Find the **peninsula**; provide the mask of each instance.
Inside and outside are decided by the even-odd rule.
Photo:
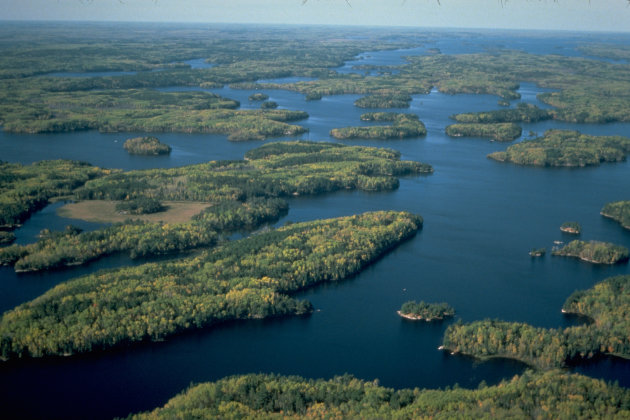
[[[630,229],[630,201],[620,201],[608,203],[603,207],[600,213],[602,215],[616,221],[622,225],[626,229]]]

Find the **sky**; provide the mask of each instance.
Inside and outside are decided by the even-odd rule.
[[[58,20],[168,22],[310,24],[410,26],[416,27],[493,28],[630,32],[630,2],[625,0],[305,0],[212,0],[0,0],[0,20]]]

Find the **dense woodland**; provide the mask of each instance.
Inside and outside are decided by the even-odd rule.
[[[185,329],[205,327],[228,319],[246,319],[309,313],[312,307],[309,302],[295,300],[286,294],[323,282],[340,280],[357,273],[364,267],[416,233],[422,226],[422,218],[405,212],[376,212],[361,215],[292,225],[228,243],[190,258],[99,272],[60,284],[34,300],[5,313],[0,321],[0,355],[4,358],[71,354],[101,349],[135,341],[160,339]]]
[[[625,229],[630,229],[630,201],[620,201],[618,202],[614,202],[608,203],[602,208],[601,213],[603,216],[608,217],[620,223]]]
[[[441,320],[447,317],[451,317],[455,315],[455,309],[445,302],[439,303],[427,303],[423,301],[418,302],[414,301],[408,301],[403,304],[398,312],[402,316],[406,318],[429,321],[437,320]]]
[[[553,117],[552,111],[543,110],[534,105],[525,103],[520,103],[514,108],[470,113],[456,114],[451,117],[459,123],[471,123],[490,124],[497,123],[520,122],[535,122],[549,119]]]
[[[445,131],[447,135],[455,137],[487,137],[496,141],[507,142],[512,141],[521,136],[522,132],[522,128],[514,123],[508,122],[506,123],[459,123],[450,125],[446,127]]]
[[[582,229],[581,225],[577,222],[573,221],[567,221],[569,222],[564,222],[560,227],[561,231],[566,233],[578,235],[581,233]]]
[[[330,135],[337,139],[376,139],[380,140],[397,139],[425,136],[427,132],[424,125],[415,114],[382,112],[378,113],[366,113],[361,115],[361,120],[366,121],[391,122],[391,125],[357,126],[331,129]]]
[[[494,386],[481,385],[472,390],[455,387],[443,390],[393,389],[379,386],[377,381],[368,382],[346,375],[327,380],[308,380],[299,377],[257,374],[229,377],[216,382],[195,385],[168,401],[165,406],[146,413],[130,416],[129,419],[218,418],[290,419],[318,418],[429,419],[475,418],[479,419],[502,418],[573,419],[602,418],[626,418],[630,416],[630,391],[589,377],[554,370],[547,372],[527,372]]]
[[[603,162],[616,162],[625,161],[627,155],[630,151],[630,138],[618,136],[591,136],[574,131],[560,130],[548,130],[543,136],[530,140],[526,140],[508,147],[506,151],[492,152],[488,157],[498,161],[530,166],[555,167],[581,167],[598,165]]]
[[[219,234],[258,227],[262,224],[276,219],[287,211],[286,197],[317,194],[340,190],[359,189],[369,191],[393,190],[398,187],[398,176],[433,172],[430,165],[409,161],[401,161],[399,153],[392,150],[316,142],[271,143],[249,151],[243,161],[218,161],[170,169],[156,169],[114,173],[94,179],[73,191],[76,200],[119,200],[124,207],[139,202],[172,200],[210,202],[212,206],[188,223],[173,224],[140,222],[119,224],[92,232],[64,232],[42,237],[37,243],[28,245],[13,245],[0,249],[0,264],[14,264],[17,271],[31,271],[83,263],[114,252],[127,252],[133,257],[175,252],[214,244]],[[41,178],[49,172],[42,172]]]
[[[563,330],[539,328],[524,323],[489,320],[478,321],[466,324],[459,322],[448,327],[445,333],[443,344],[445,349],[453,352],[471,355],[479,358],[502,357],[517,359],[536,367],[545,369],[566,366],[567,362],[574,359],[589,358],[597,355],[608,354],[630,357],[630,338],[628,334],[630,327],[630,275],[609,278],[598,283],[591,289],[575,292],[566,300],[562,312],[583,315],[590,318],[594,321],[587,325],[570,327]]]
[[[587,242],[578,240],[574,240],[557,250],[553,251],[552,255],[561,256],[565,256],[577,258],[589,262],[599,264],[614,264],[627,261],[630,255],[628,249],[622,246],[610,243],[597,241],[591,241]]]
[[[171,151],[171,147],[159,141],[156,137],[150,136],[146,136],[144,137],[137,137],[126,140],[123,146],[130,154],[141,155],[158,155],[169,154]]]
[[[111,173],[111,171],[98,168],[84,162],[61,160],[37,162],[31,165],[25,165],[14,163],[0,162],[0,225],[11,229],[16,227],[25,220],[34,212],[44,207],[51,198],[69,195],[76,188],[82,185],[88,180]]]

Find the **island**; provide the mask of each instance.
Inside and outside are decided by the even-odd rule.
[[[565,233],[571,234],[578,235],[581,233],[581,226],[578,222],[570,221],[569,222],[565,222],[560,226],[560,230]]]
[[[263,93],[258,92],[253,94],[252,94],[248,97],[249,101],[264,101],[270,98],[269,97],[268,95]]]
[[[532,257],[543,257],[546,253],[546,248],[533,248],[529,251],[529,255]]]
[[[534,105],[525,103],[519,103],[516,108],[458,114],[450,117],[460,123],[480,123],[484,124],[495,123],[518,122],[536,122],[553,118],[551,111],[543,110]],[[509,102],[506,104],[509,106]]]
[[[544,133],[544,136],[529,140],[525,140],[517,144],[509,146],[506,151],[500,151],[489,154],[488,158],[503,162],[509,162],[522,165],[545,167],[582,167],[598,165],[603,162],[623,162],[630,151],[630,138],[618,136],[594,136],[582,134],[576,131],[560,130],[549,130]]]
[[[380,112],[382,113],[370,113],[362,114],[360,118],[364,121],[368,121],[391,122],[391,125],[357,126],[331,129],[330,134],[334,138],[343,140],[348,139],[375,139],[379,140],[394,139],[399,139],[425,136],[427,132],[424,125],[415,114]]]
[[[13,265],[16,271],[33,271],[84,263],[109,254],[126,252],[131,258],[180,252],[204,246],[214,246],[220,234],[252,230],[267,222],[275,221],[289,209],[285,198],[301,195],[312,195],[341,190],[390,191],[398,188],[400,176],[432,173],[431,165],[418,162],[400,160],[400,153],[392,150],[332,143],[299,141],[270,143],[248,151],[243,160],[217,161],[175,168],[140,170],[127,172],[98,170],[86,165],[79,167],[92,175],[52,193],[69,195],[75,202],[75,208],[85,202],[91,204],[73,215],[90,219],[98,214],[102,221],[119,222],[105,228],[90,232],[61,232],[53,238],[41,238],[35,243],[0,248],[0,264]],[[14,181],[12,191],[31,190],[33,184],[41,181],[43,190],[49,185],[61,188],[64,174],[53,182],[47,176],[53,173],[46,164],[35,164],[27,167],[34,177]],[[160,204],[168,208],[165,212],[125,215],[120,219],[119,211],[113,211],[116,205],[125,212],[135,208],[157,209]],[[8,192],[0,200],[29,197]],[[8,221],[13,217],[11,212],[18,205],[6,205]],[[23,167],[6,165],[8,173]]]
[[[473,356],[482,359],[500,357],[516,359],[538,369],[551,369],[565,367],[570,360],[594,358],[599,355],[614,355],[630,359],[630,344],[627,333],[630,328],[630,275],[607,278],[588,290],[574,292],[566,301],[562,309],[563,313],[577,314],[591,318],[593,322],[583,325],[570,327],[563,329],[551,329],[535,327],[525,323],[490,320],[477,321],[466,324],[451,324],[444,333],[443,349],[452,353],[459,353]]]
[[[261,105],[261,109],[274,109],[278,107],[278,103],[274,101],[263,101]]]
[[[360,108],[408,108],[412,99],[411,95],[404,93],[385,93],[383,94],[372,94],[358,99],[353,103]]]
[[[627,261],[630,255],[628,249],[622,246],[606,242],[592,241],[587,242],[578,240],[574,240],[559,249],[552,252],[552,255],[572,257],[591,263],[598,264],[614,264]]]
[[[69,280],[51,289],[38,298],[5,312],[0,321],[0,356],[4,359],[77,354],[147,340],[161,340],[183,330],[206,327],[231,319],[250,319],[307,314],[312,311],[312,304],[290,296],[297,291],[325,282],[340,281],[357,273],[418,232],[422,226],[422,217],[405,212],[381,211],[352,216],[294,224],[230,242],[187,258],[104,271]]]
[[[455,311],[453,307],[444,302],[440,303],[426,303],[423,301],[418,302],[414,301],[406,301],[397,312],[402,318],[413,320],[423,320],[429,322],[437,320],[442,320],[447,317],[451,317],[455,315]]]
[[[452,137],[488,137],[495,141],[506,142],[512,141],[522,135],[522,129],[519,125],[509,122],[511,123],[477,123],[453,124],[446,127],[445,133]]]
[[[626,229],[630,229],[630,201],[620,201],[608,203],[603,207],[600,213],[602,215],[616,221],[622,225]]]
[[[171,150],[170,146],[161,142],[158,138],[151,136],[147,136],[143,137],[137,137],[126,140],[123,146],[128,153],[134,155],[156,156],[161,155],[170,154]]]
[[[574,412],[585,418],[628,418],[630,414],[630,390],[608,382],[557,369],[545,372],[528,371],[492,386],[480,385],[476,390],[457,387],[442,389],[395,389],[383,387],[376,381],[365,381],[347,374],[329,379],[307,379],[296,376],[283,376],[275,374],[253,374],[232,376],[215,381],[192,385],[186,390],[171,399],[163,406],[148,412],[131,415],[129,420],[180,419],[197,418],[308,419],[312,418],[325,419],[333,418],[348,419],[444,419],[463,418],[470,419],[495,418],[502,419],[567,418]]]

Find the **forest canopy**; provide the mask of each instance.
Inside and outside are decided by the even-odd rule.
[[[0,322],[0,354],[2,358],[72,354],[91,351],[143,340],[158,340],[182,330],[205,327],[230,319],[248,319],[307,313],[312,309],[311,303],[290,298],[290,293],[324,282],[339,281],[354,274],[415,234],[423,226],[421,217],[407,213],[390,211],[296,224],[225,244],[190,258],[99,272],[62,283],[31,302],[27,302],[4,314]]]

